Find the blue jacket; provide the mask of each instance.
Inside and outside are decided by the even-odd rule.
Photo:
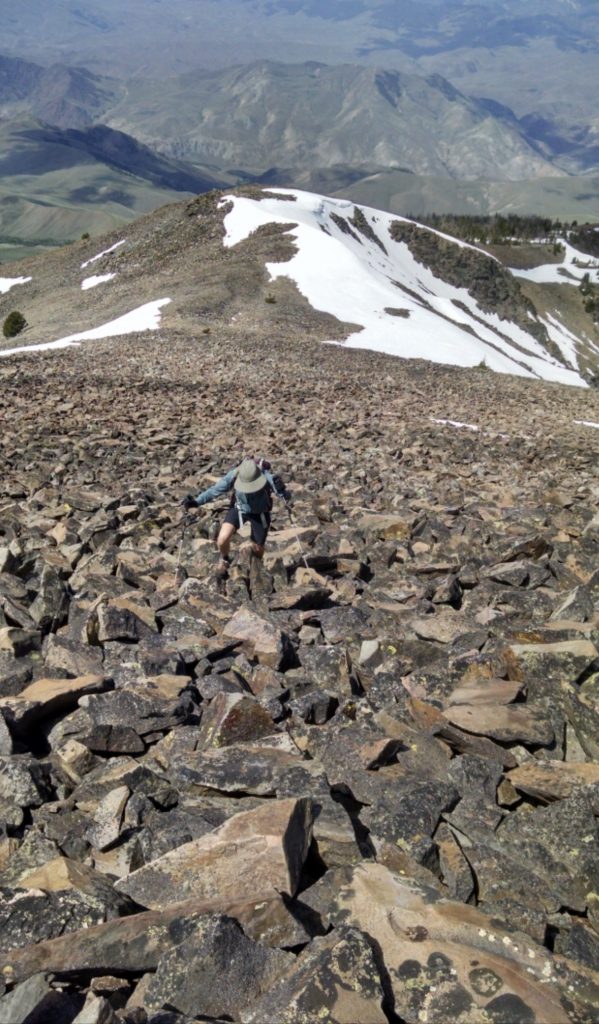
[[[261,470],[267,481],[267,486],[261,490],[248,495],[240,491],[235,492],[235,505],[244,515],[259,514],[269,511],[271,506],[271,497],[273,493],[284,500],[288,500],[288,494],[280,478],[274,478],[269,471]],[[195,499],[196,505],[201,506],[231,491],[237,478],[238,467],[235,467],[208,489],[200,493]]]

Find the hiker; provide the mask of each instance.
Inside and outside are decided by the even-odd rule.
[[[231,491],[230,507],[222,524],[216,541],[221,557],[217,571],[218,575],[226,575],[229,567],[229,550],[232,537],[245,522],[250,522],[253,554],[260,560],[264,554],[266,540],[270,526],[273,494],[280,498],[289,506],[291,497],[280,477],[271,475],[271,464],[267,460],[248,457],[209,488],[195,497],[187,495],[181,503],[186,509],[201,506]]]

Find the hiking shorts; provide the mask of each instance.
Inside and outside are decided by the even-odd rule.
[[[269,513],[263,513],[261,514],[243,514],[243,523],[250,523],[251,527],[251,538],[254,543],[263,548],[265,544],[271,522]],[[235,507],[231,507],[225,516],[224,523],[234,526],[236,530],[240,529],[240,515],[239,510]]]

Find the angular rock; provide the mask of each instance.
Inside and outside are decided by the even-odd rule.
[[[51,633],[44,645],[44,664],[47,675],[51,678],[58,676],[76,677],[102,674],[102,651],[83,643],[72,640],[67,637]]]
[[[22,876],[56,858],[60,852],[55,842],[44,836],[38,827],[32,826],[25,834],[23,841],[14,848],[10,849],[10,856],[2,866],[0,874],[0,885],[10,888],[17,887]]]
[[[280,669],[284,663],[288,652],[288,639],[282,631],[268,621],[262,618],[248,608],[240,607],[233,617],[226,623],[222,635],[225,640],[232,640],[241,642],[244,648],[251,657],[255,657],[260,664],[265,665],[276,670]]]
[[[419,775],[407,775],[399,778],[381,778],[381,792],[379,798],[370,806],[362,809],[360,819],[368,828],[374,842],[386,841],[397,846],[420,863],[429,864],[434,858],[433,836],[443,812],[450,810],[458,798],[457,790],[450,782],[434,779],[422,779]],[[381,777],[382,772],[376,774]]]
[[[416,698],[411,698],[408,706],[414,722],[423,729],[429,730],[432,735],[437,735],[461,753],[472,753],[497,762],[507,768],[516,767],[516,759],[510,751],[506,750],[485,737],[478,737],[463,730],[449,723],[440,710],[432,705]]]
[[[89,717],[94,727],[111,726],[128,727],[142,737],[158,731],[164,731],[184,722],[189,714],[189,706],[184,696],[165,697],[158,686],[149,681],[106,693],[83,697],[79,703]]]
[[[50,566],[46,565],[42,571],[36,596],[29,608],[29,614],[36,625],[44,631],[53,630],[64,623],[67,617],[68,597],[66,587],[58,575]]]
[[[368,621],[364,613],[357,608],[350,607],[346,608],[331,608],[320,612],[318,616],[323,634],[329,644],[338,644],[368,633],[369,629]]]
[[[41,657],[37,654],[33,657],[16,657],[12,654],[7,652],[0,652],[0,697],[19,695],[24,687],[32,678],[35,662],[34,657],[39,661]]]
[[[114,1012],[110,1002],[106,998],[96,995],[89,991],[84,1006],[73,1020],[71,1024],[119,1024],[118,1018]]]
[[[234,745],[221,749],[194,752],[174,758],[169,770],[169,776],[178,789],[208,795],[218,792],[233,795],[243,793],[255,796],[265,797],[313,794],[317,781],[323,777],[323,769],[318,763],[302,760],[297,753],[293,754],[287,751],[269,748],[257,741],[254,745]]]
[[[91,924],[98,924],[110,917],[119,917],[119,907],[106,914],[106,907],[87,895],[73,891],[64,891],[49,893],[39,891],[29,892],[5,888],[0,891],[0,925],[5,951],[17,949],[87,927]]]
[[[354,928],[338,927],[329,935],[317,938],[308,946],[267,992],[248,1009],[243,1010],[240,1017],[244,1024],[296,1024],[296,1022],[325,1020],[331,1024],[386,1024],[388,1018],[382,1007],[384,992],[375,954],[365,934]]]
[[[38,807],[52,796],[52,788],[50,779],[49,766],[41,763],[29,755],[18,755],[11,757],[0,757],[0,798],[11,801],[23,808],[29,808]]]
[[[302,648],[299,653],[302,674],[313,681],[320,688],[324,688],[336,694],[352,697],[354,693],[354,689],[350,676],[350,666],[345,648],[341,646],[311,646]]]
[[[166,779],[146,765],[137,763],[132,757],[112,758],[108,763],[101,763],[88,773],[73,793],[73,800],[78,804],[98,804],[104,797],[118,786],[127,786],[130,791],[148,796],[156,806],[167,809],[176,805],[178,798],[172,787]]]
[[[126,597],[112,599],[109,603],[100,603],[91,617],[87,626],[88,639],[93,643],[103,644],[107,641],[116,640],[137,641],[144,637],[150,636],[157,631],[154,611],[135,602]]]
[[[46,941],[38,942],[16,950],[2,949],[0,953],[6,978],[17,983],[44,969],[59,977],[68,977],[75,973],[93,977],[114,973],[142,974],[147,971],[154,971],[166,950],[181,943],[187,934],[193,931],[197,920],[214,913],[214,908],[201,900],[186,904],[176,904],[163,911],[150,911],[117,918]],[[266,911],[272,900],[226,905],[223,913],[244,921],[244,927],[249,928],[255,922],[259,930],[260,915]],[[267,915],[265,937],[269,928]]]
[[[577,640],[554,643],[540,644],[512,644],[505,649],[504,656],[512,679],[524,682],[526,686],[529,700],[537,700],[544,697],[548,697],[559,703],[561,699],[559,691],[562,682],[575,683],[595,666],[599,667],[599,653],[593,643],[587,640]]]
[[[149,983],[144,1005],[151,1011],[169,1007],[194,1017],[240,1019],[241,1014],[271,988],[277,979],[291,968],[295,961],[294,955],[270,949],[248,938],[235,920],[221,916],[209,916],[198,920],[192,932],[185,935],[184,940],[161,957],[155,974]]]
[[[398,515],[394,515],[374,513],[368,513],[356,521],[356,528],[371,537],[383,540],[406,540],[410,539],[413,524],[416,517],[404,518]]]
[[[0,652],[7,652],[18,658],[40,650],[41,648],[41,633],[34,630],[22,629],[13,626],[0,628]]]
[[[0,756],[5,757],[9,757],[13,752],[13,740],[5,719],[0,708]]]
[[[130,791],[127,786],[118,786],[108,794],[99,804],[94,814],[95,824],[88,830],[86,837],[97,850],[104,850],[115,842],[119,837],[126,805],[130,795]]]
[[[584,692],[584,684],[580,687],[575,687],[567,683],[562,683],[560,690],[564,712],[580,745],[586,756],[594,761],[599,760],[599,703],[593,693],[588,694]]]
[[[41,1022],[52,1010],[52,997],[53,993],[45,974],[39,974],[33,976],[0,998],[0,1024],[25,1024],[29,1021]]]
[[[20,724],[25,728],[42,718],[52,716],[76,707],[81,697],[90,694],[102,692],[112,688],[112,681],[101,675],[86,675],[81,677],[71,678],[41,678],[30,684],[19,694],[19,700],[31,703],[34,707],[27,711]],[[13,699],[11,706],[14,710],[16,706]]]
[[[94,725],[89,719],[89,724],[80,735],[82,742],[91,753],[98,754],[131,754],[131,755],[144,753],[146,749],[146,744],[135,729],[130,726],[103,724]]]
[[[442,822],[435,834],[435,840],[438,850],[440,871],[450,897],[465,903],[469,902],[474,892],[474,879],[468,862],[451,830],[446,824]]]
[[[416,636],[424,640],[434,641],[441,644],[451,644],[462,635],[473,632],[473,624],[460,613],[443,607],[434,614],[413,619],[410,624]]]
[[[203,714],[200,729],[200,746],[205,749],[211,747],[225,747],[235,743],[256,740],[269,735],[273,732],[273,724],[271,716],[254,698],[246,695],[219,693],[212,701]]]
[[[154,909],[164,908],[170,904],[195,898],[213,902],[216,910],[226,902],[272,897],[274,891],[294,896],[310,842],[312,823],[312,808],[309,799],[269,801],[265,807],[237,814],[213,832],[175,849],[116,883],[118,891],[130,895],[139,905]]]

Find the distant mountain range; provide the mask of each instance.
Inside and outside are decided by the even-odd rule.
[[[580,221],[599,220],[599,3],[595,0],[528,0],[525,10],[514,0],[177,0],[132,0],[124,7],[115,0],[52,0],[29,0],[24,6],[5,5],[0,76],[1,175],[0,180],[0,244],[7,238],[63,240],[118,224],[181,194],[248,182],[305,188],[367,202],[402,214],[523,212]]]
[[[404,214],[435,212],[490,213],[504,210],[582,220],[599,219],[599,183],[596,177],[569,178],[525,132],[511,110],[465,96],[439,75],[422,76],[355,65],[329,66],[313,62],[295,65],[264,61],[221,71],[194,72],[163,81],[133,78],[125,81],[66,66],[43,67],[30,61],[0,57],[0,212],[0,238],[63,241],[125,222],[178,196],[253,181],[335,194]]]
[[[315,63],[292,65],[263,61],[218,72],[199,72],[161,81],[134,78],[124,82],[65,67],[42,68],[27,62],[4,58],[0,62],[0,111],[6,116],[30,115],[65,129],[82,128],[99,122],[130,135],[166,156],[216,167],[220,172],[234,169],[256,177],[277,167],[292,168],[295,174],[339,164],[349,168],[391,167],[415,173],[469,179],[484,177],[512,180],[560,174],[548,159],[527,137],[511,112],[467,98],[439,75],[425,77],[352,65],[329,66]]]
[[[574,174],[597,167],[596,132],[599,125],[596,98],[599,93],[599,6],[595,0],[456,0],[192,0],[130,0],[125,6],[114,0],[29,0],[24,4],[3,3],[3,52],[47,65],[55,63],[84,66],[105,76],[164,78],[199,69],[220,69],[261,59],[280,59],[296,63],[311,61],[376,65],[422,75],[441,74],[465,95],[506,105],[520,118],[527,118],[530,134],[560,159],[563,168]]]

